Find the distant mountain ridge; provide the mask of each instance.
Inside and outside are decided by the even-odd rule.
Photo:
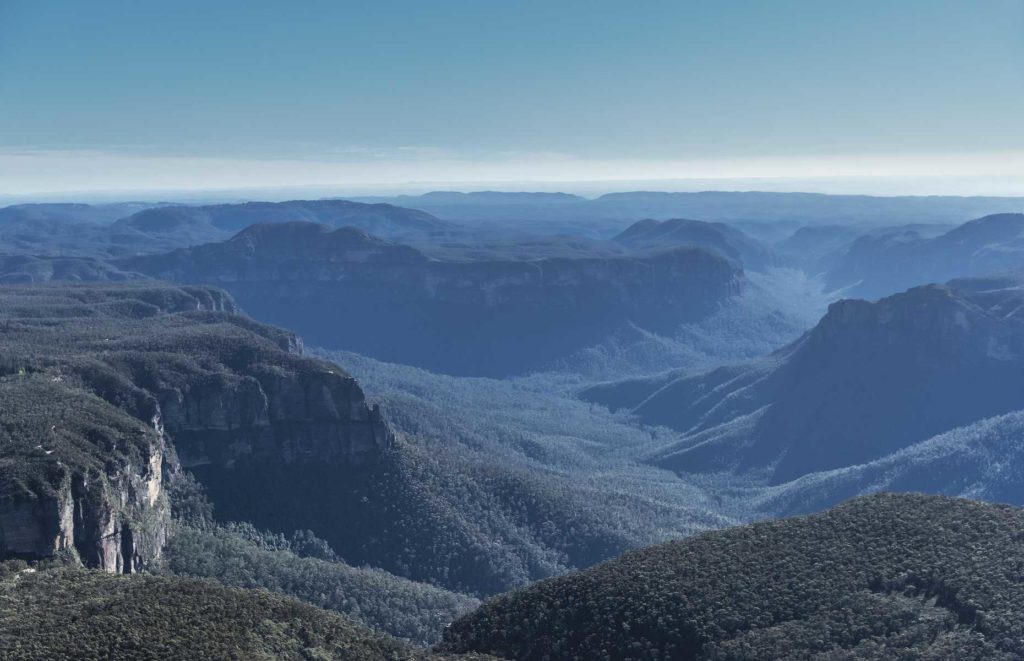
[[[335,227],[352,226],[389,238],[449,231],[454,226],[425,212],[382,203],[366,204],[344,200],[295,200],[284,202],[252,202],[198,206],[173,206],[146,210],[118,221],[118,224],[148,231],[163,231],[189,225],[196,226],[207,225],[226,233],[237,232],[251,225],[285,222],[315,222]]]
[[[867,235],[856,240],[826,274],[826,287],[853,295],[875,298],[916,285],[931,282],[942,282],[955,278],[978,276],[1024,267],[1024,213],[1005,213],[981,217],[958,226],[938,236],[927,237],[912,229]]]
[[[358,197],[351,198],[365,202],[385,202],[425,210],[447,220],[463,222],[492,222],[531,219],[550,223],[588,221],[619,232],[629,224],[644,219],[695,218],[710,221],[798,221],[804,224],[862,223],[877,225],[899,225],[911,223],[958,223],[989,214],[1024,211],[1024,199],[1011,197],[899,196],[834,195],[796,192],[792,193],[725,191],[679,192],[630,191],[609,193],[590,200],[562,194],[528,193],[456,193],[438,192],[421,195]]]
[[[140,203],[94,206],[81,204],[23,205],[0,209],[0,254],[40,257],[84,257],[102,259],[160,253],[175,249],[228,239],[235,233],[253,224],[312,221],[334,227],[354,226],[383,237],[421,240],[457,232],[457,226],[438,219],[424,212],[385,204],[364,204],[342,200],[300,200],[280,203],[255,202],[198,206],[165,204],[151,205]]]
[[[31,203],[12,205],[0,208],[0,225],[15,222],[23,222],[56,221],[72,223],[105,224],[149,208],[161,206],[162,203],[132,202],[104,204],[62,203]]]
[[[627,321],[654,328],[672,327],[683,321],[700,318],[742,288],[742,268],[719,256],[697,248],[680,247],[655,253],[570,258],[449,260],[431,258],[416,248],[384,241],[351,227],[334,230],[305,222],[250,226],[230,240],[160,255],[118,260],[119,268],[177,282],[214,283],[229,289],[245,309],[259,318],[294,327],[320,346],[350,350],[385,360],[417,365],[444,372],[495,375],[534,369],[595,342]],[[356,316],[362,323],[349,323]]]

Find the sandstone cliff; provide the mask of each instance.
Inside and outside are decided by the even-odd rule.
[[[301,343],[293,334],[256,323],[235,313],[234,303],[222,292],[208,288],[109,286],[99,287],[36,287],[0,289],[2,342],[6,350],[0,365],[0,416],[6,440],[0,448],[0,556],[38,558],[61,554],[77,555],[84,564],[116,572],[132,572],[159,557],[170,515],[164,483],[184,466],[210,465],[229,470],[239,464],[350,464],[364,461],[390,446],[392,434],[376,408],[369,407],[357,382],[336,366],[301,356]]]

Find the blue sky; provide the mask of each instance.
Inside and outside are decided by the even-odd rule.
[[[16,191],[219,186],[437,181],[499,181],[748,177],[906,175],[1024,175],[1024,0],[940,0],[858,1],[804,0],[633,2],[490,1],[247,2],[47,1],[0,0],[0,185]]]

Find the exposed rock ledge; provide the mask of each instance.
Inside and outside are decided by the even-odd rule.
[[[378,408],[368,406],[356,380],[332,364],[301,356],[302,344],[293,334],[256,323],[236,313],[230,298],[215,288],[99,287],[0,289],[0,341],[7,350],[0,374],[0,557],[42,558],[75,553],[85,565],[113,572],[133,572],[159,557],[170,517],[164,481],[183,466],[214,465],[228,470],[241,464],[360,463],[389,447],[394,439]]]

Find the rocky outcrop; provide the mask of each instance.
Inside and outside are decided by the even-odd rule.
[[[748,363],[603,387],[584,396],[609,405],[629,409],[647,424],[668,426],[682,432],[680,438],[651,454],[650,461],[662,467],[687,472],[732,470],[761,471],[779,484],[812,472],[859,466],[950,430],[1024,407],[1024,326],[1021,322],[1022,290],[995,283],[995,292],[975,282],[975,291],[964,287],[924,286],[875,302],[846,300],[834,303],[819,324],[794,343],[764,358]]]
[[[74,546],[84,565],[118,573],[131,573],[146,566],[159,557],[166,538],[169,519],[169,507],[163,485],[163,447],[154,446],[147,461],[139,465],[126,466],[114,476],[94,475],[75,475],[71,481],[71,496]]]
[[[266,374],[218,379],[182,390],[168,391],[160,394],[163,419],[183,467],[212,464],[230,468],[239,463],[293,464],[307,462],[359,463],[387,448],[393,438],[377,407],[368,407],[356,379],[322,368],[294,375]]]
[[[345,466],[363,463],[386,449],[394,439],[378,408],[369,406],[357,382],[335,365],[301,356],[302,344],[294,334],[260,324],[235,313],[234,302],[222,291],[204,287],[112,286],[0,289],[4,352],[0,374],[0,557],[42,558],[57,555],[77,556],[86,566],[130,574],[159,557],[171,515],[164,483],[184,466],[231,470],[239,466]]]
[[[163,486],[165,445],[159,432],[139,423],[97,397],[35,374],[4,378],[0,385],[5,434],[0,473],[0,555],[38,559],[58,555],[79,558],[85,565],[113,572],[132,573],[158,558],[168,530],[169,508]]]

